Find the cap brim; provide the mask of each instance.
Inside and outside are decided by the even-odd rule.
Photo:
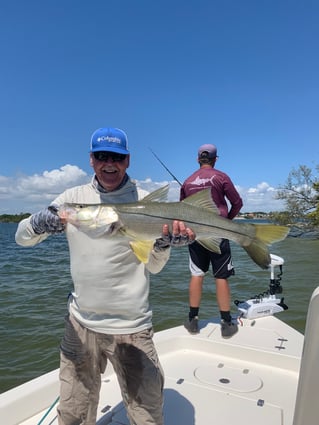
[[[100,151],[111,152],[118,153],[128,155],[130,152],[127,150],[123,148],[117,147],[98,147],[91,150],[92,154],[94,152],[102,152]]]

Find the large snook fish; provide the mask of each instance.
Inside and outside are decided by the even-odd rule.
[[[111,205],[107,204],[64,204],[59,209],[59,216],[90,236],[95,237],[109,236],[119,234],[128,238],[132,249],[139,260],[146,264],[155,239],[161,236],[163,224],[168,224],[174,220],[184,221],[186,226],[192,228],[196,235],[196,241],[211,251],[220,253],[219,245],[222,238],[228,239],[240,245],[249,255],[256,264],[265,270],[270,264],[270,254],[267,246],[288,236],[289,228],[283,226],[268,224],[254,224],[229,220],[220,216],[217,208],[212,200],[210,190],[202,190],[180,202],[165,202],[168,190],[168,185],[148,195],[140,201],[133,203]]]

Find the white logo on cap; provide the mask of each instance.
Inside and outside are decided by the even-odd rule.
[[[97,142],[108,141],[108,142],[121,144],[122,143],[120,139],[116,137],[106,136],[102,136],[97,138]]]

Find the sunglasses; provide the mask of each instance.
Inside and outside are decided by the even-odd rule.
[[[125,160],[127,156],[128,155],[112,152],[103,151],[99,151],[93,153],[95,159],[99,161],[108,161],[108,159],[111,159],[112,162],[121,162]]]

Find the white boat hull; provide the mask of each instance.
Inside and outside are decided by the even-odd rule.
[[[220,325],[211,321],[200,323],[201,329],[199,335],[191,335],[181,326],[156,333],[154,338],[165,374],[164,405],[165,425],[205,425],[223,423],[223,425],[233,424],[242,425],[249,423],[256,425],[292,425],[304,336],[272,315],[254,320],[242,319],[238,334],[227,340],[220,336]],[[0,395],[0,413],[1,423],[8,425],[53,425],[57,424],[56,405],[52,406],[59,395],[58,370],[49,373]],[[128,424],[115,374],[110,364],[102,378],[98,420],[98,425],[109,424]]]

